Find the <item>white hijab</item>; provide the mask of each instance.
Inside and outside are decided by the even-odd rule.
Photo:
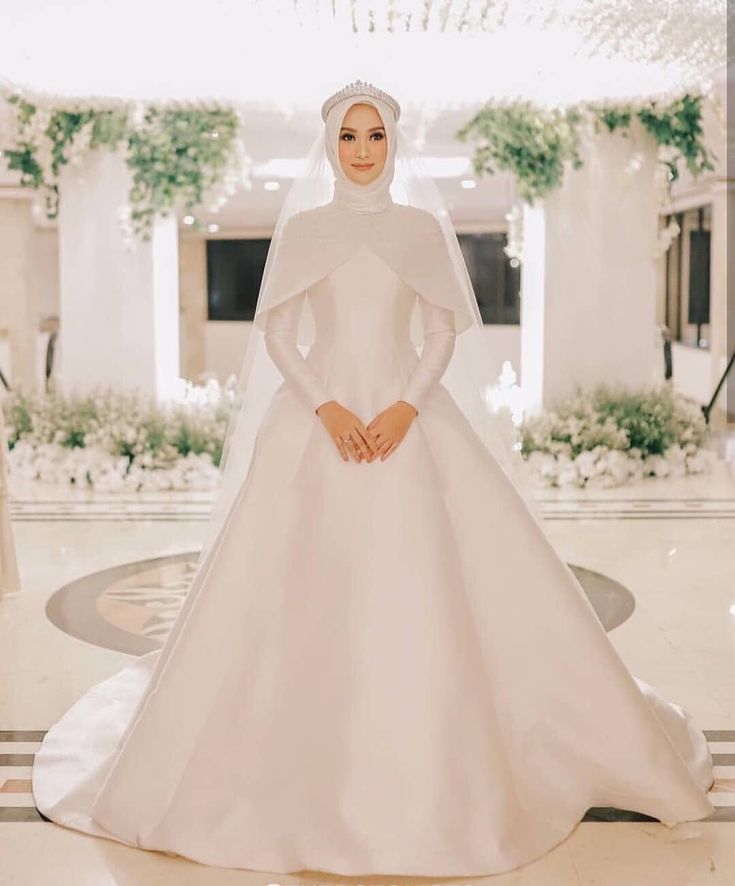
[[[391,205],[390,187],[394,174],[397,141],[394,115],[390,107],[379,99],[365,96],[356,100],[352,97],[346,98],[335,104],[329,111],[325,125],[326,133],[326,154],[335,176],[333,202],[338,206],[360,213],[371,213],[383,211]],[[380,116],[385,129],[387,142],[387,154],[384,168],[378,176],[367,184],[357,183],[350,180],[343,169],[339,156],[339,134],[345,115],[351,106],[358,103],[373,105]]]

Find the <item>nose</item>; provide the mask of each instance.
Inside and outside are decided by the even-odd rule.
[[[357,153],[358,157],[368,157],[368,147],[366,141],[360,140],[358,147]]]

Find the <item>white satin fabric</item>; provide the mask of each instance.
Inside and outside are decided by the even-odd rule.
[[[297,345],[298,326],[306,293],[295,296],[271,309],[266,322],[266,348],[281,374],[294,390],[300,392],[314,411],[327,400],[340,400],[331,394],[323,378],[341,378],[345,372],[342,362],[354,359],[368,361],[383,360],[387,370],[406,373],[408,367],[413,367],[398,399],[408,401],[420,412],[427,393],[442,378],[452,356],[456,335],[452,311],[419,297],[419,307],[424,337],[420,361],[416,362],[416,354],[410,338],[410,321],[417,295],[368,249],[363,249],[352,262],[312,287],[310,300],[318,329],[329,330],[329,337],[321,333],[310,350],[308,360],[303,357]],[[371,281],[363,293],[348,300],[340,299],[337,291],[341,285],[351,285],[345,279],[345,273],[352,273],[361,265]],[[333,342],[346,342],[348,348],[354,348],[354,334],[350,327],[361,329],[359,348],[351,351],[341,347],[340,359],[327,370],[328,361],[334,360]],[[389,291],[397,286],[404,292],[398,299],[382,298],[376,293]],[[384,332],[397,322],[398,338],[393,343]]]
[[[276,260],[253,321],[259,329],[265,329],[269,315],[274,307],[318,284],[359,252],[367,249],[378,257],[413,290],[437,307],[444,308],[452,315],[455,330],[460,333],[471,327],[473,318],[448,255],[443,235],[436,219],[430,213],[408,205],[391,202],[385,209],[374,212],[354,212],[334,200],[327,204],[291,217],[277,245]],[[306,303],[307,310],[299,323],[299,344],[310,344],[316,331],[302,321],[313,316],[312,303]],[[377,279],[370,294],[374,298],[381,296]]]
[[[477,876],[509,870],[537,858],[567,836],[590,806],[613,806],[645,813],[669,823],[703,818],[714,812],[705,792],[712,782],[712,760],[704,736],[684,709],[629,673],[576,580],[440,380],[449,340],[447,315],[423,305],[438,341],[421,361],[408,338],[408,318],[418,293],[376,252],[364,246],[271,315],[270,348],[285,377],[259,428],[251,470],[201,572],[202,587],[154,680],[158,651],[143,656],[85,693],[48,732],[33,765],[33,790],[39,810],[57,823],[146,849],[177,853],[206,864],[284,873],[307,869],[349,875]],[[421,408],[400,445],[385,462],[344,462],[313,407],[333,397],[367,421],[404,395]],[[294,330],[300,302],[309,301],[317,334],[304,358],[295,351]]]

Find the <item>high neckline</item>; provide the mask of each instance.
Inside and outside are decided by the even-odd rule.
[[[357,184],[348,180],[335,179],[334,185],[333,204],[337,207],[361,214],[367,214],[381,212],[393,204],[389,189],[382,187],[369,190],[371,183],[364,185]]]

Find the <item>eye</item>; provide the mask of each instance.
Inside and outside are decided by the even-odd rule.
[[[342,140],[345,140],[353,138],[352,134],[348,132],[346,132],[341,135]]]
[[[381,140],[385,138],[384,133],[378,131],[378,132],[371,133],[373,137],[376,137],[376,140]]]

